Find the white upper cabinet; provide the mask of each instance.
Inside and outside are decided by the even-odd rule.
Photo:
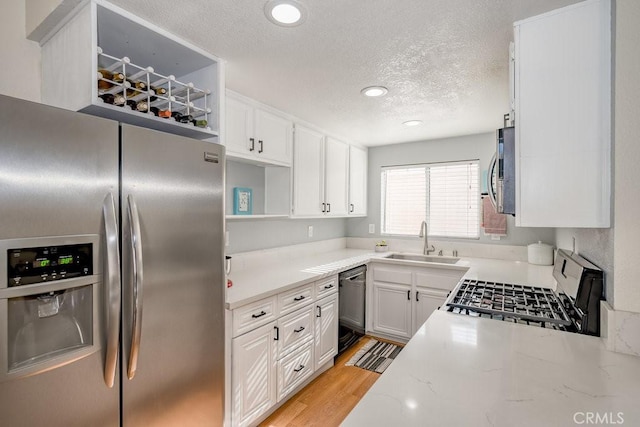
[[[294,141],[293,194],[293,216],[315,216],[323,214],[324,192],[324,135],[313,130],[300,125],[296,125]]]
[[[292,134],[293,128],[292,121],[271,111],[255,102],[227,90],[225,114],[225,130],[224,141],[227,148],[227,156],[233,159],[238,159],[260,164],[271,164],[281,166],[291,166]]]
[[[515,23],[515,79],[517,192],[516,203],[516,225],[530,227],[610,227],[611,165],[611,0],[589,0]]]
[[[293,202],[293,216],[304,217],[348,216],[349,208],[348,202],[349,176],[349,145],[345,143],[330,137],[326,137],[321,133],[296,123],[294,142]]]
[[[367,212],[367,150],[356,147],[351,145],[349,159],[349,214],[352,216],[366,216]]]
[[[348,204],[349,163],[349,145],[345,143],[327,136],[325,150],[325,200],[326,206],[325,213],[330,216],[347,216],[349,211]]]
[[[42,57],[42,102],[59,107],[91,114],[131,124],[200,139],[216,139],[219,132],[219,107],[224,85],[221,61],[207,52],[120,8],[102,0],[85,2],[58,28],[40,40]]]

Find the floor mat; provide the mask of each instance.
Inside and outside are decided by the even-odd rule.
[[[397,345],[378,341],[374,339],[372,339],[362,347],[345,365],[348,366],[356,366],[373,372],[382,373],[392,362],[402,349],[402,347]]]

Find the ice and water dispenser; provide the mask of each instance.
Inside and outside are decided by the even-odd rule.
[[[1,256],[5,258],[0,267],[2,273],[0,285],[0,339],[2,343],[0,380],[26,375],[30,375],[62,365],[94,352],[98,348],[94,344],[98,339],[96,326],[98,301],[97,248],[98,236],[69,236],[53,238],[16,239],[0,241]]]

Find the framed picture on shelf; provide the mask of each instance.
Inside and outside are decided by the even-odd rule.
[[[234,187],[233,192],[234,192],[233,215],[252,215],[252,188]]]

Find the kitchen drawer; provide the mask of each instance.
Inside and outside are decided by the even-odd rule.
[[[334,274],[334,276],[315,282],[315,289],[316,293],[315,296],[316,300],[332,294],[338,291],[338,276]]]
[[[272,297],[263,299],[239,308],[233,310],[233,327],[232,336],[236,337],[276,319],[277,310],[276,307],[277,300],[276,295]]]
[[[314,306],[310,305],[281,318],[278,321],[278,332],[279,336],[278,345],[278,358],[281,358],[292,351],[302,343],[313,338],[314,326]]]
[[[280,402],[285,398],[298,386],[312,375],[314,371],[313,364],[313,342],[309,341],[298,349],[278,361],[277,368],[278,385],[277,390],[277,401]]]
[[[313,288],[314,284],[312,283],[278,294],[279,317],[290,313],[302,307],[312,303],[313,299]]]

